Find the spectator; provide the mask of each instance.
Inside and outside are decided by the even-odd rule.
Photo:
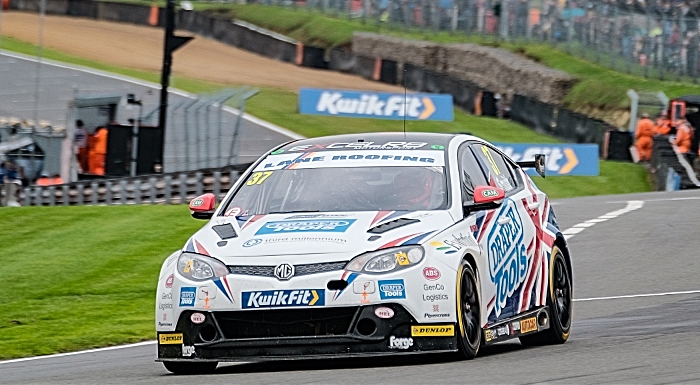
[[[677,131],[676,138],[674,144],[678,147],[678,152],[684,155],[687,160],[690,153],[691,148],[694,132],[693,134],[693,129],[684,117],[679,120],[677,127]]]
[[[671,122],[668,118],[668,111],[663,111],[660,116],[656,121],[655,127],[654,127],[656,135],[669,135],[671,128]]]
[[[639,158],[639,161],[649,161],[651,158],[651,153],[653,141],[654,129],[654,124],[649,117],[647,113],[643,113],[642,117],[639,121],[635,132],[636,146]]]
[[[52,181],[52,180],[46,172],[42,172],[40,178],[37,179],[36,184],[36,185],[41,186],[48,186],[53,184]]]
[[[92,137],[92,144],[89,150],[89,173],[96,175],[105,175],[105,159],[107,151],[107,144],[108,132],[106,127],[98,127]]]
[[[87,131],[85,130],[83,121],[79,119],[75,122],[76,127],[74,137],[74,142],[76,149],[77,158],[80,170],[80,172],[86,172],[88,169],[88,142]]]
[[[4,190],[5,194],[0,201],[0,206],[7,206],[16,207],[20,206],[16,198],[17,186],[22,183],[17,179],[17,168],[13,161],[6,161],[4,169]]]

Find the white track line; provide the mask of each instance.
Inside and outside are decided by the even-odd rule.
[[[641,201],[645,202],[655,202],[674,201],[695,200],[700,200],[700,196],[696,197],[685,197],[669,198],[665,198],[647,199]],[[628,201],[608,201],[610,202],[605,202],[608,203],[624,203]]]
[[[0,365],[5,364],[16,363],[35,360],[50,358],[55,358],[90,353],[94,353],[106,351],[123,349],[142,346],[152,345],[156,344],[157,340],[148,341],[125,345],[114,346],[103,348],[93,349],[73,352],[56,354],[22,358],[3,361],[0,361]]]
[[[613,219],[619,216],[638,209],[644,206],[644,201],[636,200],[627,201],[627,205],[625,208],[610,212],[593,219],[577,224],[567,229],[562,231],[562,233],[567,240],[571,238],[576,234],[581,232],[587,228],[591,227],[598,223],[604,222],[610,219]]]
[[[71,65],[47,59],[42,59],[42,64],[50,65],[55,67],[77,71],[122,81],[133,84],[154,89],[160,89],[161,85],[129,77],[106,72],[76,65]],[[255,124],[266,128],[277,133],[288,137],[292,139],[302,139],[305,137],[286,129],[252,116],[244,112],[243,118]],[[0,55],[11,57],[16,59],[34,62],[38,62],[37,58],[17,53],[8,53],[8,51],[0,51]],[[169,88],[170,93],[189,98],[193,100],[196,96],[184,91],[173,88]],[[228,106],[224,106],[223,110],[236,115],[240,114],[238,110]]]
[[[696,294],[700,293],[700,290],[692,290],[690,291],[679,291],[675,292],[655,293],[645,294],[625,295],[617,296],[599,297],[589,298],[573,299],[574,302],[578,302],[595,301],[604,300],[619,299],[632,298],[655,297],[659,296],[682,295],[692,294]]]

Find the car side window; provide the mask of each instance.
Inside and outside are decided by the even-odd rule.
[[[461,149],[459,157],[460,182],[463,202],[473,202],[474,187],[482,185],[488,185],[484,172],[473,152],[470,146],[465,146]]]
[[[507,193],[516,189],[518,185],[514,176],[514,172],[511,167],[506,161],[501,154],[485,145],[479,144],[475,144],[473,147],[475,153],[481,164],[487,171],[489,185],[501,188]]]

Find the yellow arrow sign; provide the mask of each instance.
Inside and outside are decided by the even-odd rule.
[[[434,113],[436,109],[431,99],[427,97],[423,97],[422,101],[425,107],[425,108],[421,113],[418,118],[419,120],[423,120],[428,118],[429,117]]]
[[[567,159],[567,163],[559,170],[559,174],[567,174],[573,170],[578,164],[579,163],[574,151],[570,148],[565,148],[564,153]]]
[[[311,292],[313,296],[313,299],[310,301],[309,306],[313,306],[319,299],[319,297],[316,291],[317,290],[312,290]]]

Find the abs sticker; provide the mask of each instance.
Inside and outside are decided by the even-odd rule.
[[[406,297],[404,281],[403,279],[399,279],[395,280],[382,280],[378,281],[379,288],[380,292],[380,297],[382,300],[391,299],[405,299]]]
[[[497,219],[488,236],[488,253],[490,278],[496,287],[496,299],[494,305],[494,309],[496,317],[500,316],[507,300],[521,284],[525,278],[527,270],[527,258],[525,250],[522,221],[513,202],[509,200],[497,215]],[[501,225],[497,222],[502,218],[510,218],[509,222]]]
[[[337,232],[344,233],[357,219],[340,219],[336,220],[324,219],[319,219],[317,220],[276,221],[265,223],[254,235],[277,234],[284,234],[302,232]]]

